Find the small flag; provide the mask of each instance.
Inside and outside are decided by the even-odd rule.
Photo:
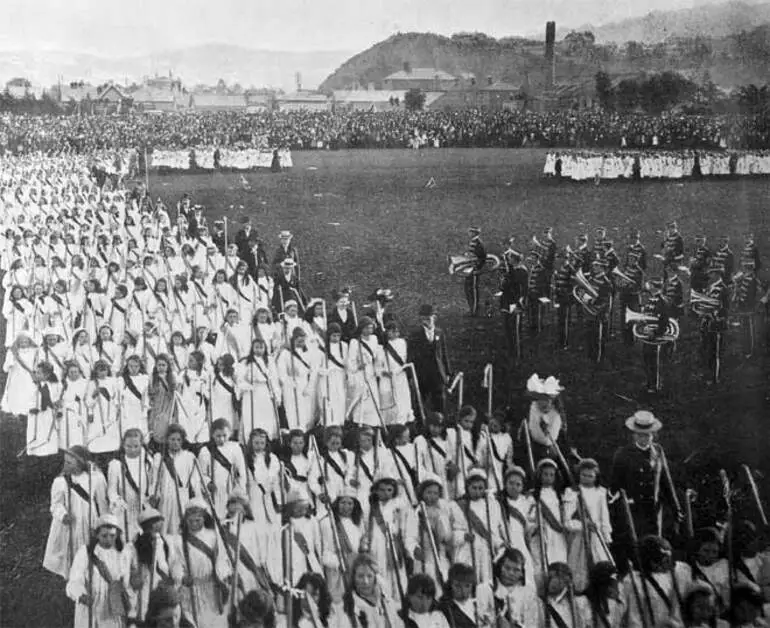
[[[493,366],[490,362],[485,366],[484,371],[482,385],[483,388],[490,388],[492,384],[493,370]]]
[[[429,189],[437,187],[437,184],[434,177],[431,177],[428,181],[424,187],[427,189]]]

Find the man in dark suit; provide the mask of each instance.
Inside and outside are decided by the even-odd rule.
[[[466,253],[469,259],[472,260],[472,266],[468,275],[465,279],[465,294],[471,316],[477,316],[479,308],[479,284],[480,274],[484,267],[486,262],[486,251],[484,246],[480,239],[480,229],[476,227],[471,227],[468,231],[470,239]]]
[[[280,266],[283,261],[287,259],[293,260],[295,264],[295,271],[298,281],[301,280],[301,272],[299,256],[296,248],[292,243],[293,236],[290,231],[286,230],[279,233],[280,245],[275,254],[272,260],[274,271],[277,275],[280,271]]]
[[[432,305],[422,305],[419,311],[421,327],[410,335],[408,346],[408,361],[413,363],[426,410],[444,412],[447,384],[450,377],[450,367],[445,336],[443,330],[435,326],[436,314]]]
[[[258,241],[258,235],[251,223],[250,219],[244,218],[242,222],[243,226],[236,235],[234,243],[238,246],[238,253],[241,258],[245,260],[251,255],[251,249],[254,243]]]

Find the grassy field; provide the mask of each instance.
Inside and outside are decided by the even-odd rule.
[[[752,229],[767,260],[770,255],[770,179],[659,183],[575,184],[542,180],[543,151],[446,150],[425,152],[389,151],[294,154],[295,169],[282,174],[161,176],[151,178],[152,193],[172,206],[185,190],[206,207],[209,218],[225,216],[234,223],[246,214],[254,220],[271,253],[278,244],[278,230],[291,229],[302,258],[307,295],[329,297],[333,288],[349,285],[359,306],[375,287],[389,287],[396,292],[393,309],[408,326],[416,323],[418,305],[432,301],[439,309],[439,324],[447,330],[454,369],[466,373],[466,400],[484,405],[480,376],[487,361],[495,364],[495,405],[509,407],[518,421],[528,405],[522,391],[530,373],[557,375],[565,386],[570,441],[585,455],[595,455],[606,469],[614,448],[625,440],[623,420],[640,407],[652,409],[666,424],[662,436],[676,481],[682,490],[695,467],[721,464],[731,468],[743,462],[770,474],[766,449],[770,434],[767,388],[770,361],[762,347],[751,361],[742,356],[735,333],[728,344],[722,385],[707,389],[697,357],[697,329],[687,320],[672,363],[663,366],[667,393],[655,398],[645,397],[640,348],[624,348],[617,334],[609,343],[606,362],[598,367],[588,362],[577,329],[570,351],[556,350],[550,325],[536,343],[525,342],[522,363],[512,367],[505,358],[501,318],[467,318],[461,280],[447,275],[446,256],[464,251],[467,226],[478,225],[489,251],[500,253],[503,241],[515,234],[522,246],[545,226],[552,225],[560,247],[597,226],[607,226],[619,249],[628,230],[639,227],[649,251],[658,247],[664,222],[676,218],[690,248],[695,233],[731,235],[736,256],[742,246],[742,234]],[[15,456],[24,445],[23,424],[5,417],[0,425],[1,480],[0,557],[2,584],[0,627],[63,626],[71,623],[72,609],[63,594],[63,582],[43,572],[41,564],[49,522],[48,490],[59,461],[35,464]],[[487,278],[482,297],[490,297],[496,286]],[[437,186],[424,187],[432,176]]]

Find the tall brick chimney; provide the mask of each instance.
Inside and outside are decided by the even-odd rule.
[[[546,23],[545,48],[546,82],[548,88],[555,86],[555,32],[556,28],[554,20]]]

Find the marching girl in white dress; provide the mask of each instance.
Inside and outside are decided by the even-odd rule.
[[[81,326],[88,332],[89,338],[96,338],[97,332],[103,321],[108,299],[102,290],[98,279],[87,279],[83,284],[85,297],[83,306]]]
[[[488,427],[483,425],[476,451],[476,458],[490,474],[490,480],[491,488],[497,492],[503,491],[503,477],[505,469],[513,463],[513,442],[510,434],[504,431],[505,419],[503,413],[497,412],[489,419]]]
[[[131,355],[126,359],[126,363],[118,383],[120,392],[122,429],[125,431],[130,428],[136,428],[146,435],[148,430],[147,419],[147,413],[149,405],[148,393],[149,383],[149,376],[144,373],[141,359],[136,355]]]
[[[74,331],[72,339],[73,343],[72,356],[73,360],[78,364],[85,377],[90,378],[95,364],[99,358],[96,350],[91,343],[89,334],[85,329],[81,328]]]
[[[188,617],[197,616],[199,626],[209,628],[228,628],[228,623],[225,600],[226,590],[225,580],[231,573],[231,566],[228,560],[227,552],[215,529],[214,522],[206,504],[203,500],[197,498],[190,501],[186,506],[182,533],[173,537],[172,543],[176,554],[183,557],[184,573],[181,590],[183,612]]]
[[[86,443],[88,425],[87,423],[86,398],[89,381],[84,377],[81,369],[77,362],[68,360],[65,364],[65,376],[62,383],[62,389],[60,403],[62,415],[60,423],[59,436],[59,448],[66,450],[75,445],[82,445]]]
[[[308,346],[312,349],[318,351],[322,354],[326,351],[326,330],[327,326],[324,303],[321,299],[312,299],[307,305],[303,319],[302,326],[306,333]]]
[[[511,466],[505,474],[503,482],[503,489],[498,496],[505,525],[503,538],[508,546],[517,550],[522,554],[524,560],[525,580],[534,586],[533,560],[529,548],[529,537],[532,530],[531,519],[534,502],[531,496],[524,494],[524,490],[526,479],[526,472],[520,466]]]
[[[291,525],[291,569],[290,578],[292,585],[296,585],[305,572],[322,573],[322,568],[320,562],[321,546],[320,531],[317,520],[310,513],[310,503],[302,493],[290,493],[287,497],[283,520]]]
[[[227,495],[237,486],[245,491],[247,487],[247,477],[243,452],[239,444],[230,440],[232,431],[227,419],[219,418],[211,424],[212,437],[210,442],[200,450],[198,457],[199,469],[203,476],[208,491],[213,497],[213,503],[217,515],[221,517],[225,515]]]
[[[114,341],[114,333],[111,327],[105,324],[100,327],[98,331],[98,336],[94,344],[94,348],[98,359],[107,363],[111,373],[119,373],[123,367],[123,348]]]
[[[130,306],[128,313],[127,329],[133,330],[136,333],[144,330],[149,319],[150,301],[154,299],[153,294],[148,288],[145,278],[141,276],[134,278],[133,292],[131,293]]]
[[[190,345],[191,350],[200,352],[204,357],[204,369],[211,373],[216,365],[215,348],[213,344],[209,341],[209,329],[207,321],[199,320],[192,339]]]
[[[215,420],[221,418],[226,419],[231,426],[238,426],[240,422],[240,414],[241,400],[243,392],[237,380],[237,375],[234,367],[235,361],[231,354],[226,353],[218,359],[211,387],[211,396],[212,416]]]
[[[321,539],[321,559],[323,570],[333,602],[336,604],[341,603],[345,589],[345,584],[340,561],[344,561],[344,571],[348,572],[352,565],[353,560],[357,554],[365,531],[362,508],[354,489],[346,487],[338,495],[332,504],[333,517],[329,512],[319,520]]]
[[[257,269],[257,281],[258,297],[256,305],[257,310],[263,308],[269,311],[271,309],[274,293],[274,279],[269,275],[268,271],[264,266],[260,265]]]
[[[455,555],[455,549],[461,547],[465,542],[465,537],[468,532],[467,522],[457,502],[445,499],[444,494],[445,481],[431,472],[425,472],[417,488],[416,497],[420,505],[417,510],[419,533],[419,559],[415,561],[415,571],[429,575],[437,585],[439,592],[441,592],[441,582],[446,581],[450,563],[450,556]],[[431,537],[435,545],[438,557],[433,555]],[[427,522],[423,514],[427,513]]]
[[[98,453],[113,452],[119,449],[121,440],[119,414],[120,403],[118,385],[116,378],[110,376],[109,365],[100,359],[94,365],[93,373],[86,392],[85,403],[89,424],[87,446],[92,453]]]
[[[147,503],[153,489],[152,479],[156,474],[152,466],[153,461],[144,450],[142,433],[137,428],[131,428],[125,432],[118,457],[109,462],[107,475],[108,485],[108,496],[111,512],[118,517],[119,526],[127,538],[132,538],[140,533],[139,518],[143,508]]]
[[[159,278],[155,284],[155,288],[151,294],[152,298],[149,300],[147,313],[151,319],[155,320],[158,327],[159,333],[163,338],[168,338],[174,329],[172,318],[172,307],[169,294],[168,283],[165,278]]]
[[[237,295],[231,285],[227,281],[227,277],[224,270],[218,270],[214,275],[210,295],[211,300],[209,315],[213,329],[220,329],[225,321],[225,315],[228,310],[237,307]]]
[[[185,338],[191,337],[191,325],[193,297],[193,293],[190,289],[185,275],[178,275],[173,278],[169,297],[172,309],[171,318],[173,329],[182,332]]]
[[[265,431],[260,429],[255,429],[249,435],[244,457],[246,469],[248,493],[254,520],[259,528],[268,531],[271,539],[280,546],[279,532],[281,519],[278,507],[283,500],[279,497],[283,490],[280,483],[282,467],[280,459],[270,451],[270,442]]]
[[[267,347],[262,337],[255,337],[252,343],[250,354],[239,363],[236,370],[237,378],[243,391],[241,402],[241,426],[240,435],[245,443],[246,438],[254,429],[259,428],[265,431],[271,440],[276,439],[279,435],[279,422],[278,411],[280,386],[276,366],[267,353]]]
[[[37,367],[35,375],[36,397],[35,407],[31,408],[27,414],[26,447],[27,455],[40,457],[54,455],[59,451],[59,438],[57,428],[56,412],[61,394],[61,386],[52,366],[49,362],[40,362]]]
[[[256,337],[261,337],[266,344],[269,355],[273,356],[279,351],[281,347],[278,328],[272,321],[269,309],[260,306],[256,311],[253,323]]]
[[[415,551],[419,546],[417,517],[411,507],[398,498],[398,483],[395,476],[388,472],[380,472],[373,483],[370,507],[366,523],[366,531],[362,547],[375,558],[376,563],[382,566],[382,584],[384,592],[395,599],[399,599],[399,578],[404,588],[406,584],[406,560],[420,557],[420,553]],[[396,543],[396,539],[401,539],[394,548],[390,543]],[[397,564],[392,560],[395,552]]]
[[[536,484],[532,494],[536,506],[530,512],[530,521],[533,531],[530,541],[530,548],[533,559],[533,567],[538,590],[543,586],[543,575],[547,570],[548,565],[557,562],[566,564],[568,552],[568,548],[566,535],[561,514],[563,497],[559,492],[556,483],[558,471],[556,462],[549,458],[543,458],[537,465]],[[543,534],[547,563],[542,555],[539,535]],[[540,506],[543,529],[538,528],[537,511],[538,501]]]
[[[36,336],[40,331],[49,325],[49,315],[53,309],[53,303],[50,298],[45,293],[44,283],[41,281],[36,281],[32,286],[32,291],[29,299],[32,304],[32,314],[29,320],[31,329]]]
[[[370,317],[362,317],[359,324],[357,337],[350,341],[347,361],[348,381],[348,413],[355,423],[379,427],[381,414],[377,379],[381,374],[383,362],[382,348],[377,338],[374,334],[374,323]]]
[[[327,330],[326,352],[323,358],[324,362],[319,370],[319,377],[317,391],[317,401],[321,418],[325,425],[343,425],[346,417],[347,372],[346,367],[348,352],[348,345],[342,341],[341,327],[336,323],[329,323]]]
[[[34,307],[30,301],[25,297],[23,288],[17,285],[7,291],[3,307],[3,315],[6,320],[6,324],[5,347],[7,348],[11,346],[21,332],[28,330]]]
[[[449,439],[449,432],[455,433],[455,428],[447,428],[442,414],[433,412],[428,414],[425,422],[426,426],[426,435],[418,435],[415,439],[414,443],[417,449],[419,460],[419,467],[438,476],[446,488],[446,498],[450,499],[454,494],[452,483],[448,483],[449,469],[454,465],[451,461],[452,451],[451,443]]]
[[[329,503],[333,502],[343,490],[350,475],[350,471],[354,461],[353,453],[342,448],[343,438],[343,429],[338,426],[328,426],[324,432],[325,450],[323,454],[319,452],[313,435],[310,435],[311,447],[309,453],[311,460],[308,479],[308,486],[317,499],[325,503],[327,494]],[[319,505],[319,513],[323,514],[327,510]]]
[[[609,515],[607,489],[598,485],[599,473],[599,465],[594,459],[586,458],[579,463],[577,471],[580,485],[574,489],[569,487],[565,491],[564,500],[568,507],[565,525],[571,536],[568,554],[568,563],[573,573],[573,583],[577,592],[581,593],[589,586],[589,565],[612,560],[604,548],[609,547],[612,540],[612,528]],[[586,532],[583,526],[583,516],[589,528],[589,549],[591,557],[586,556],[586,548],[583,536]],[[580,514],[584,508],[584,515]],[[604,543],[600,541],[599,534]]]
[[[38,350],[30,335],[25,332],[20,332],[11,346],[6,353],[3,370],[7,374],[7,378],[0,408],[4,412],[16,415],[26,415],[32,409],[36,407],[38,390],[34,380]]]
[[[211,391],[211,381],[208,372],[205,368],[205,357],[200,351],[192,351],[188,357],[186,367],[180,374],[178,378],[180,408],[178,417],[181,425],[185,428],[190,443],[198,445],[208,442],[210,435],[210,431],[208,411],[209,398]]]
[[[187,368],[190,349],[188,348],[186,337],[182,331],[175,329],[171,333],[169,343],[169,357],[171,358],[172,368],[177,379],[182,371]]]
[[[314,361],[312,353],[306,347],[306,334],[299,326],[293,330],[290,345],[280,353],[277,359],[277,367],[279,379],[281,383],[283,402],[289,429],[297,428],[307,430],[311,428],[314,417],[315,395],[318,366]]]
[[[526,578],[525,559],[519,550],[508,547],[500,551],[494,561],[493,569],[495,577],[493,581],[485,582],[479,586],[486,590],[480,595],[494,599],[495,617],[509,621],[515,626],[542,626],[541,608],[533,581]]]
[[[414,506],[417,502],[416,493],[416,487],[421,471],[419,467],[419,455],[416,447],[411,441],[410,428],[402,423],[390,426],[389,433],[391,440],[389,451],[397,476],[404,488],[402,497],[406,504]]]
[[[233,306],[238,310],[241,320],[251,321],[256,310],[259,295],[259,291],[256,282],[249,276],[247,263],[239,259],[237,263],[235,274],[230,279],[230,283],[236,296],[236,300]]]
[[[152,494],[147,501],[164,516],[164,532],[168,534],[176,534],[180,531],[184,511],[192,498],[201,495],[201,487],[200,476],[195,468],[196,460],[193,452],[183,449],[183,444],[186,439],[184,428],[178,424],[171,424],[167,430],[165,450],[154,454],[152,466],[155,475],[152,482]]]
[[[76,602],[74,628],[122,628],[125,624],[128,611],[130,583],[130,566],[131,552],[125,549],[116,518],[112,515],[106,513],[98,519],[94,527],[94,538],[86,545],[80,547],[73,562],[66,588],[67,596]]]
[[[409,423],[414,421],[414,413],[412,407],[410,386],[404,366],[407,362],[407,341],[399,336],[398,322],[391,320],[385,324],[386,340],[382,351],[384,364],[379,382],[380,404],[384,422],[388,425]]]
[[[43,568],[67,579],[73,559],[78,550],[89,542],[92,526],[102,514],[107,513],[107,483],[101,471],[89,462],[88,452],[81,446],[77,445],[65,451],[62,473],[54,479],[51,489],[50,511],[53,518],[48,537],[43,562]]]
[[[118,345],[122,344],[126,328],[128,327],[128,315],[131,305],[131,298],[129,297],[128,290],[125,285],[120,284],[115,287],[115,292],[111,298],[105,309],[105,321],[113,331],[113,339]]]

